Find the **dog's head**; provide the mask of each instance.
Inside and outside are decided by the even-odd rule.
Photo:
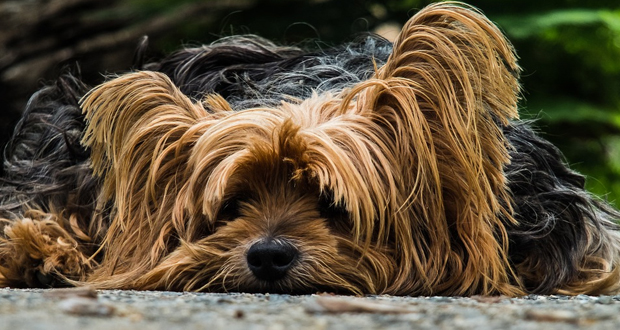
[[[436,4],[421,11],[405,25],[386,64],[378,69],[374,78],[344,91],[323,94],[274,108],[232,109],[220,95],[207,95],[203,101],[193,103],[164,74],[144,71],[123,75],[94,89],[81,101],[88,121],[84,142],[90,148],[94,174],[102,178],[99,206],[109,208],[111,222],[103,243],[104,256],[101,267],[88,280],[104,286],[216,291],[309,292],[320,290],[355,293],[430,294],[434,293],[507,292],[510,273],[506,258],[505,230],[498,218],[510,221],[509,200],[502,169],[509,159],[501,126],[516,115],[518,69],[512,49],[501,34],[480,12],[454,4]]]

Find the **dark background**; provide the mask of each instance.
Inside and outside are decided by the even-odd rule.
[[[0,145],[4,145],[29,96],[40,87],[54,79],[63,68],[79,64],[84,80],[91,85],[100,83],[105,73],[128,71],[131,67],[134,50],[142,35],[149,35],[149,56],[155,59],[179,47],[211,42],[220,37],[243,33],[258,34],[283,44],[311,47],[341,43],[365,32],[380,32],[389,35],[418,10],[432,1],[408,0],[363,1],[331,0],[298,1],[292,0],[65,0],[0,0]],[[620,2],[616,0],[511,0],[480,0],[468,2],[478,7],[505,32],[516,48],[524,71],[522,82],[525,90],[521,104],[522,118],[536,118],[535,124],[545,136],[562,149],[572,167],[588,175],[588,189],[620,205],[620,132]]]

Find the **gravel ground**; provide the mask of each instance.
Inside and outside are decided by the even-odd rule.
[[[620,296],[529,296],[522,298],[490,297],[408,297],[374,296],[362,298],[343,296],[317,295],[293,296],[289,295],[232,293],[228,294],[123,291],[96,291],[87,289],[24,290],[0,288],[0,329],[61,329],[65,330],[82,329],[101,329],[112,330],[135,329],[224,329],[228,330],[243,329],[356,329],[537,329],[620,329]]]

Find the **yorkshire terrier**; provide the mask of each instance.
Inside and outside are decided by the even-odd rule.
[[[426,6],[406,23],[394,44],[372,35],[338,47],[311,52],[292,47],[282,47],[255,36],[232,36],[202,47],[183,49],[160,61],[140,65],[136,71],[115,76],[92,90],[70,74],[33,95],[5,151],[5,173],[0,190],[0,285],[22,287],[86,285],[101,289],[115,289],[310,293],[319,291],[349,294],[440,295],[608,294],[620,288],[620,213],[584,190],[584,177],[568,169],[558,149],[540,137],[517,115],[520,71],[512,45],[481,12],[463,3],[446,2]]]

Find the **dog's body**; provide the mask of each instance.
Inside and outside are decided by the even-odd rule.
[[[372,36],[344,46],[314,53],[276,45],[257,37],[230,37],[209,46],[181,50],[162,61],[141,66],[142,71],[122,75],[91,90],[68,75],[33,96],[7,149],[2,197],[3,235],[0,239],[0,284],[16,286],[89,285],[100,288],[224,291],[305,292],[326,291],[361,294],[444,295],[552,293],[595,294],[616,292],[620,286],[618,212],[584,191],[584,178],[566,167],[558,150],[517,119],[518,69],[512,48],[495,26],[473,9],[452,2],[426,7],[408,22],[394,45]]]

